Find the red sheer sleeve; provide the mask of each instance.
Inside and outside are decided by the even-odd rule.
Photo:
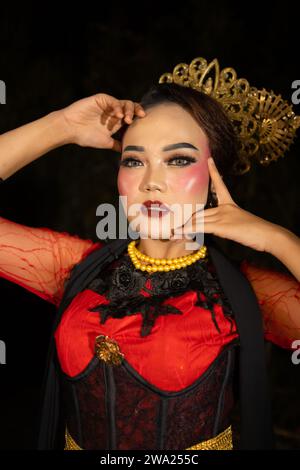
[[[0,217],[0,277],[5,278],[25,288],[46,300],[57,305],[58,305],[62,297],[64,288],[64,284],[73,266],[86,256],[90,252],[104,244],[104,242],[96,242],[86,239],[81,239],[77,236],[71,235],[66,232],[59,232],[46,228],[34,228],[13,222],[4,218]]]
[[[281,273],[271,269],[261,268],[245,260],[240,265],[241,270],[246,276],[250,282],[255,292],[259,302],[263,316],[265,337],[268,340],[283,348],[287,348],[292,349],[292,342],[297,339],[300,339],[300,283],[295,277],[290,274]]]

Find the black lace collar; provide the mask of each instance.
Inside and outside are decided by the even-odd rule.
[[[107,305],[98,305],[88,310],[100,313],[100,324],[104,323],[108,317],[120,318],[140,312],[142,316],[141,336],[145,336],[150,333],[156,319],[159,315],[174,314],[182,314],[183,312],[174,306],[161,304],[168,298],[178,296],[189,290],[197,291],[197,305],[210,310],[215,327],[220,332],[215,316],[214,304],[222,305],[224,313],[233,326],[232,318],[233,313],[216,276],[216,272],[210,257],[208,248],[206,259],[201,259],[189,266],[175,271],[148,273],[135,268],[126,250],[121,257],[113,262],[96,278],[89,284],[88,288],[106,297],[109,302]],[[145,285],[149,278],[151,282],[150,290]],[[149,293],[147,297],[141,294],[141,290]]]

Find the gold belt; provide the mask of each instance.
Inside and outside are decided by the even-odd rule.
[[[230,425],[229,427],[215,437],[205,441],[201,442],[190,447],[184,450],[233,450],[232,435],[232,430]],[[65,434],[65,445],[64,450],[83,450],[74,440],[66,427]]]

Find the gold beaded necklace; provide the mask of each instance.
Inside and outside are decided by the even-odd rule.
[[[135,268],[143,271],[152,272],[163,271],[167,272],[173,270],[180,269],[192,264],[201,258],[206,258],[207,247],[204,245],[195,253],[176,258],[154,258],[146,255],[140,252],[135,245],[136,245],[136,240],[132,240],[128,245],[128,253]]]

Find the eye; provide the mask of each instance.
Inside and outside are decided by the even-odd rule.
[[[176,166],[180,167],[183,166],[187,166],[197,161],[197,159],[193,157],[189,156],[179,155],[178,155],[171,157],[168,161],[169,163],[175,161],[185,161],[185,164],[181,164],[171,165],[172,166]]]
[[[140,161],[136,159],[131,157],[127,157],[122,160],[119,161],[119,166],[130,167],[139,166],[137,165],[133,165],[130,163],[141,163]]]
[[[180,155],[176,155],[168,159],[167,161],[170,165],[171,166],[175,166],[180,167],[187,166],[197,161],[197,159],[193,157],[189,156]],[[122,160],[119,161],[119,166],[130,167],[135,167],[140,165],[135,165],[135,163],[142,163],[141,161],[135,158],[131,157],[127,157]],[[173,164],[173,162],[180,161],[185,163],[177,164]]]

